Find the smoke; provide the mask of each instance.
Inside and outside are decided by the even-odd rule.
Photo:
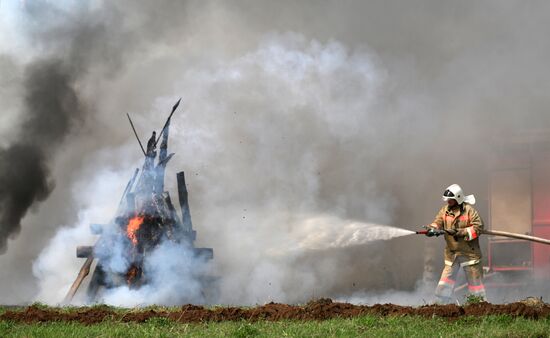
[[[90,224],[95,223],[108,222],[115,212],[124,187],[118,184],[127,180],[128,173],[115,171],[106,167],[96,172],[90,180],[87,179],[75,182],[69,198],[79,200],[75,207],[78,211],[77,219],[73,224],[61,226],[34,262],[32,267],[33,275],[40,281],[35,299],[50,304],[60,303],[64,298],[83,262],[76,258],[76,245],[94,245],[97,239],[92,234],[90,230]],[[86,300],[86,293],[79,293],[74,303],[83,304]],[[119,156],[124,156],[124,150],[120,150]],[[84,190],[87,194],[81,194]]]
[[[0,254],[6,251],[7,239],[14,236],[19,232],[21,220],[26,214],[31,206],[46,199],[49,195],[54,185],[50,174],[49,161],[74,124],[78,123],[84,113],[74,89],[74,80],[59,60],[36,61],[27,67],[24,82],[25,94],[24,98],[25,114],[20,133],[9,147],[0,150]]]
[[[147,284],[138,289],[131,289],[125,285],[108,290],[98,301],[119,306],[140,306],[157,304],[170,305],[178,305],[190,303],[195,304],[200,304],[204,303],[203,291],[200,278],[208,269],[207,263],[201,259],[196,258],[190,248],[183,244],[179,244],[166,240],[146,257],[144,263],[144,269],[147,273]]]
[[[88,111],[86,105],[82,103],[77,88],[78,82],[86,72],[89,63],[85,56],[78,53],[78,46],[83,36],[92,39],[96,36],[98,26],[81,23],[71,31],[59,30],[59,25],[68,24],[71,18],[65,12],[57,11],[40,0],[29,4],[23,4],[30,17],[35,19],[34,25],[19,27],[27,33],[27,43],[42,45],[41,54],[22,66],[21,96],[22,104],[19,130],[6,146],[0,149],[0,254],[5,253],[8,238],[13,238],[20,232],[21,222],[31,208],[48,198],[55,186],[50,167],[57,153],[67,136],[77,127],[81,125]],[[55,23],[51,21],[51,15],[60,21]],[[44,43],[42,33],[48,38],[48,43]],[[47,34],[56,31],[55,37]],[[33,50],[29,47],[29,54],[33,55]]]
[[[336,298],[337,301],[362,305],[387,304],[387,303],[403,305],[404,306],[416,306],[429,304],[433,303],[434,299],[433,293],[435,288],[431,285],[427,284],[420,279],[415,285],[414,291],[407,291],[391,289],[373,292],[373,291],[364,290],[348,295]],[[466,299],[460,299],[460,303]]]
[[[341,248],[354,242],[369,241],[368,237],[353,239],[353,235],[365,236],[357,226],[345,221],[349,216],[348,210],[355,207],[362,209],[360,218],[391,223],[392,198],[384,195],[373,181],[346,182],[346,177],[361,169],[366,176],[372,168],[366,162],[377,157],[377,152],[360,146],[377,137],[376,130],[366,122],[374,119],[378,102],[377,94],[385,80],[384,70],[377,67],[373,56],[365,49],[350,50],[337,41],[322,43],[297,34],[273,34],[265,37],[254,51],[227,61],[188,69],[178,84],[188,111],[202,114],[185,114],[180,120],[174,119],[174,148],[193,155],[194,162],[184,161],[184,166],[194,168],[202,164],[208,167],[190,180],[191,188],[204,186],[198,205],[205,203],[225,206],[211,209],[200,215],[204,226],[198,235],[216,251],[215,263],[221,276],[221,303],[253,304],[270,300],[286,302],[304,301],[314,293],[324,294],[336,284],[337,261],[333,258],[323,259],[304,267],[299,267],[303,259],[317,255],[318,249]],[[330,206],[333,215],[323,216],[322,208]],[[328,192],[327,181],[335,186]],[[238,243],[238,251],[229,243]],[[221,145],[220,140],[233,140]],[[339,231],[341,237],[332,238]],[[289,254],[279,254],[288,250]]]
[[[299,34],[269,35],[255,51],[221,64],[217,63],[187,70],[178,86],[190,103],[185,107],[186,111],[201,111],[205,114],[184,114],[173,119],[171,149],[185,151],[190,145],[201,149],[189,149],[196,164],[219,163],[203,176],[191,176],[194,187],[204,184],[204,202],[225,205],[221,210],[212,209],[205,215],[208,226],[198,228],[200,237],[215,248],[217,269],[220,273],[221,301],[227,303],[253,303],[267,300],[292,301],[303,291],[318,288],[320,293],[331,284],[318,284],[318,276],[329,271],[332,265],[313,266],[298,276],[285,266],[295,263],[310,250],[340,248],[411,233],[407,231],[343,221],[336,216],[299,216],[305,213],[316,213],[320,182],[319,171],[329,170],[332,165],[331,152],[336,151],[336,140],[344,140],[352,146],[369,133],[356,127],[359,120],[367,119],[375,101],[375,94],[384,76],[376,70],[367,51],[351,52],[335,41],[325,44],[308,40]],[[105,297],[105,301],[119,304],[130,299],[138,299],[137,303],[148,303],[140,292],[123,288]],[[370,204],[365,210],[375,219],[388,220],[385,210],[388,201],[382,195],[379,202]],[[252,141],[245,145],[241,142],[222,146],[208,140],[219,134],[230,139],[246,137]],[[306,127],[312,141],[293,151],[287,147],[291,141],[300,138]],[[122,254],[106,263],[114,271],[124,271],[129,267]],[[266,208],[243,208],[241,203],[248,203],[251,197],[270,203]],[[229,161],[227,157],[247,149],[252,157],[245,161]],[[209,115],[226,110],[227,116],[211,122]],[[266,99],[273,102],[272,112],[259,110]],[[245,259],[229,243],[237,242],[250,259]],[[308,281],[294,291],[285,290],[299,281],[295,277]],[[236,285],[247,285],[247,295],[235,292]],[[110,244],[107,256],[124,250]],[[271,80],[251,90],[251,85],[263,78]],[[366,197],[371,192],[372,182],[365,182],[364,191]],[[355,88],[363,95],[349,95],[347,87]],[[238,183],[222,193],[216,186],[227,186]],[[304,126],[304,120],[318,121],[316,125]],[[265,194],[262,185],[266,190],[270,187],[282,187]],[[290,254],[273,254],[290,248]],[[92,179],[97,182],[106,180],[100,175]],[[291,199],[288,191],[300,191]],[[34,268],[42,271],[40,259]],[[59,251],[48,248],[44,254]],[[247,177],[259,179],[247,183]],[[155,288],[143,292],[151,295]],[[225,100],[215,99],[221,93]],[[190,117],[194,120],[189,123],[184,120]],[[197,267],[197,262],[186,262]],[[223,214],[237,216],[224,218]],[[194,166],[186,161],[185,167]],[[288,247],[293,242],[297,248]],[[358,160],[365,154],[358,153]],[[114,239],[114,244],[123,242]]]
[[[125,52],[131,52],[138,44],[132,42],[131,37],[110,32],[106,27],[117,28],[116,9],[106,15],[94,16],[97,10],[94,3],[86,4],[70,1],[58,6],[47,1],[34,1],[22,4],[17,12],[29,21],[14,24],[22,34],[19,38],[24,41],[19,48],[25,48],[26,57],[20,66],[23,70],[20,86],[22,104],[19,130],[0,151],[0,254],[5,253],[8,238],[14,238],[20,231],[21,221],[31,208],[48,198],[55,186],[50,167],[67,136],[84,122],[93,109],[82,101],[86,95],[83,82],[90,69],[103,74],[108,71],[110,77],[122,69],[120,61]],[[12,28],[6,19],[5,26]],[[9,4],[4,10],[10,10]],[[31,55],[30,61],[24,62]]]
[[[550,52],[543,33],[548,31],[548,3],[461,2],[448,4],[437,1],[391,2],[386,1],[242,2],[223,3],[206,1],[108,2],[94,1],[82,6],[68,0],[63,6],[41,1],[43,11],[25,11],[31,31],[25,31],[29,49],[15,46],[3,35],[16,29],[0,30],[2,74],[10,74],[14,81],[2,83],[1,99],[9,105],[2,114],[1,145],[6,151],[22,139],[28,89],[24,84],[29,64],[58,60],[68,88],[75,92],[79,117],[69,118],[65,135],[41,150],[45,173],[18,220],[24,224],[7,253],[0,258],[0,269],[11,272],[0,277],[0,301],[21,302],[38,299],[54,303],[63,298],[50,290],[67,290],[82,262],[73,256],[76,245],[94,244],[87,224],[107,222],[114,211],[97,214],[88,210],[114,208],[140,154],[124,116],[129,111],[141,136],[159,127],[175,99],[183,95],[182,110],[172,120],[171,150],[177,152],[167,170],[167,189],[175,189],[175,170],[187,171],[191,211],[200,246],[214,247],[214,270],[221,277],[220,298],[223,303],[257,303],[269,300],[296,302],[322,296],[348,298],[352,295],[394,300],[385,290],[413,291],[422,273],[424,245],[438,241],[410,236],[340,248],[328,234],[313,250],[287,250],[322,233],[344,235],[349,224],[386,224],[409,230],[430,222],[439,207],[441,190],[455,181],[479,198],[478,208],[487,220],[487,159],[492,139],[501,140],[517,129],[546,128],[550,125],[546,63]],[[92,186],[107,180],[113,187],[99,192]],[[36,259],[33,270],[39,282],[33,286],[30,262]],[[7,175],[10,184],[24,175]],[[104,175],[106,169],[115,173],[116,180]],[[1,167],[14,168],[2,158]],[[28,213],[41,200],[40,210]],[[16,172],[24,173],[27,166],[18,166]]]

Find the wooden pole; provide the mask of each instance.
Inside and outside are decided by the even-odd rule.
[[[164,132],[167,127],[172,116],[179,105],[181,100],[181,97],[175,104],[173,107],[171,112],[164,125],[155,142],[154,146],[156,147],[157,144]]]
[[[86,259],[86,260],[82,266],[75,281],[73,283],[63,301],[63,304],[67,305],[71,302],[78,289],[82,283],[85,277],[89,274],[90,270],[92,264],[94,259],[93,254]]]
[[[145,157],[146,156],[147,156],[142,144],[137,133],[135,129],[132,121],[129,114],[127,112],[127,116],[131,125],[133,131],[136,137],[142,151]]]

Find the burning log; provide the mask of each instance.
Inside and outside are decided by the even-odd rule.
[[[129,268],[127,274],[126,272],[126,277],[127,285],[130,287],[137,287],[139,282],[141,281],[142,273],[142,268],[139,266],[134,264]]]
[[[192,248],[193,254],[194,257],[198,257],[208,259],[213,259],[213,249],[211,248]],[[76,253],[77,258],[86,258],[93,257],[93,253],[94,247],[92,246],[78,246],[76,252]]]

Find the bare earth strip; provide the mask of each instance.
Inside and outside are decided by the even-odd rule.
[[[321,299],[302,306],[272,303],[251,308],[225,307],[206,308],[201,306],[187,305],[169,311],[150,309],[123,312],[106,306],[101,306],[67,309],[46,308],[41,306],[30,306],[16,310],[8,308],[0,317],[0,321],[8,321],[26,323],[67,321],[85,324],[94,324],[109,320],[116,321],[141,323],[153,318],[165,318],[182,323],[218,322],[227,321],[254,321],[265,320],[269,321],[292,320],[324,320],[336,318],[351,318],[368,315],[383,316],[419,316],[427,318],[436,317],[450,319],[457,319],[468,316],[507,315],[511,317],[521,317],[531,319],[543,319],[550,318],[550,305],[544,303],[532,304],[521,302],[506,304],[477,303],[464,306],[452,305],[427,305],[419,307],[412,307],[389,304],[368,306],[334,302],[329,299]]]

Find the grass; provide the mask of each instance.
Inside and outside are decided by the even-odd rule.
[[[468,305],[474,304],[478,304],[485,301],[485,300],[483,297],[471,294],[465,298],[466,304],[470,304]]]
[[[508,337],[550,337],[550,318],[539,320],[531,320],[506,316],[465,317],[453,322],[438,318],[428,319],[416,317],[386,317],[364,316],[351,319],[335,319],[323,321],[291,321],[269,322],[265,321],[251,322],[247,321],[194,324],[185,324],[177,323],[165,318],[153,318],[142,324],[108,321],[88,326],[74,322],[55,322],[27,324],[0,321],[0,337],[168,337],[186,336],[191,337],[358,337]]]

